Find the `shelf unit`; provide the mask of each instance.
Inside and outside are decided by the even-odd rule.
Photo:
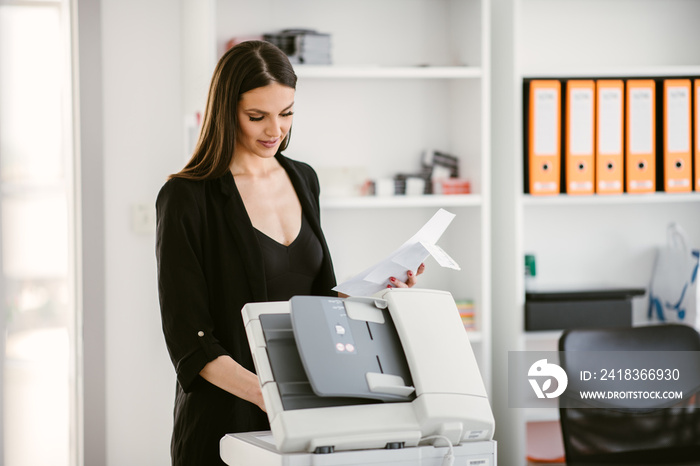
[[[361,167],[371,179],[392,177],[399,173],[418,173],[422,151],[432,149],[458,156],[461,175],[470,179],[472,194],[339,198],[322,196],[322,221],[339,282],[383,258],[409,238],[441,207],[457,215],[439,243],[463,267],[460,272],[441,268],[429,258],[426,272],[419,280],[419,286],[450,291],[456,299],[473,299],[476,305],[476,331],[468,332],[488,391],[491,386],[491,361],[490,104],[490,0],[300,0],[293,2],[282,0],[183,0],[183,111],[186,116],[203,109],[211,73],[227,42],[234,37],[248,37],[287,28],[308,28],[331,34],[333,65],[296,65],[297,81],[293,134],[286,156],[312,164],[321,177],[326,170]]]
[[[478,208],[482,206],[482,197],[479,195],[470,195],[435,195],[413,196],[388,196],[380,197],[374,196],[354,197],[322,198],[321,202],[322,208],[331,209],[398,208],[403,207],[407,208],[422,207],[448,208],[453,207],[473,207]]]
[[[494,387],[507,383],[507,369],[497,369],[509,350],[554,350],[561,332],[524,332],[523,320],[525,285],[522,270],[524,253],[536,255],[539,286],[562,287],[607,284],[646,287],[650,279],[656,247],[665,243],[667,222],[679,220],[695,245],[700,243],[700,193],[603,196],[568,196],[536,197],[523,194],[523,110],[522,82],[528,78],[700,76],[700,53],[693,45],[700,40],[696,20],[700,15],[700,3],[684,0],[648,0],[632,3],[620,0],[494,0],[493,29],[493,95],[494,137],[492,162],[494,196],[492,217],[494,231],[509,232],[494,238],[494,277],[503,277],[499,294],[494,293],[494,319],[499,321],[498,331],[494,333]],[[526,423],[558,419],[557,409],[541,410],[498,409],[507,405],[507,391],[495,391],[494,402],[501,443],[509,445],[508,451],[498,451],[505,464],[526,464]],[[636,323],[644,322],[645,297],[633,302]]]
[[[333,79],[416,79],[478,79],[482,77],[481,67],[453,66],[405,67],[393,66],[389,67],[381,66],[362,65],[356,66],[296,65],[295,70],[298,77],[304,79],[310,78]]]
[[[700,193],[696,192],[686,193],[668,193],[659,192],[647,194],[630,194],[624,193],[619,195],[599,196],[568,196],[564,194],[555,196],[539,196],[523,195],[523,206],[555,206],[594,205],[628,205],[651,204],[667,204],[700,203]]]

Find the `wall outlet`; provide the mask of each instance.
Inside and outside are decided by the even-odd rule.
[[[138,204],[133,204],[131,208],[131,223],[132,231],[139,234],[155,233],[156,225],[156,211],[154,206],[147,204],[140,203]]]

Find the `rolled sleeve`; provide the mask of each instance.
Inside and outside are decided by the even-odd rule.
[[[184,391],[188,392],[206,364],[220,356],[229,354],[215,337],[213,331],[214,324],[209,309],[208,287],[203,270],[203,256],[201,240],[205,223],[202,217],[206,215],[203,202],[199,202],[196,183],[179,179],[172,179],[163,186],[156,201],[157,222],[156,241],[156,255],[158,267],[158,284],[161,315],[164,334],[168,351],[177,374],[178,381]]]
[[[173,359],[175,365],[178,382],[185,392],[189,392],[192,385],[199,377],[199,374],[206,364],[220,356],[230,354],[214,339],[207,337],[207,332],[203,331],[197,331],[197,339],[200,344],[200,348],[195,349],[193,353],[177,360]]]

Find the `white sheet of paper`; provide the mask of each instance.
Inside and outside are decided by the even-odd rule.
[[[352,296],[370,296],[384,289],[390,284],[389,278],[393,276],[405,282],[407,270],[415,271],[427,257],[432,255],[441,266],[459,270],[457,263],[441,248],[435,244],[453,220],[455,215],[443,209],[439,209],[429,221],[414,235],[386,258],[348,280],[336,286],[333,290]]]
[[[436,244],[430,244],[422,242],[421,243],[435,260],[437,261],[439,265],[456,270],[461,270],[460,266],[439,246]]]

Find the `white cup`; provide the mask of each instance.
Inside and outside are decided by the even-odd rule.
[[[410,195],[414,196],[419,195],[423,195],[425,190],[425,181],[423,178],[415,177],[408,177],[406,180],[406,195]]]
[[[381,178],[376,180],[375,185],[375,194],[378,196],[393,196],[395,193],[395,181],[391,178]]]

